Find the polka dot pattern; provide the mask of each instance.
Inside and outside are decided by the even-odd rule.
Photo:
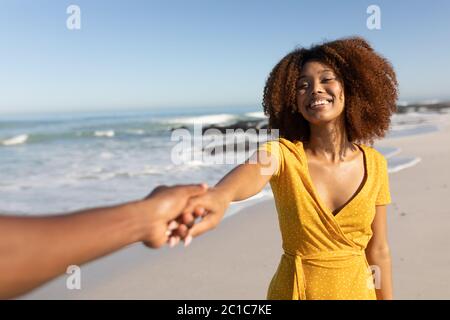
[[[294,142],[281,138],[262,145],[259,149],[272,154],[278,162],[278,168],[271,178],[270,182],[274,195],[282,238],[283,252],[278,268],[270,283],[267,295],[267,299],[376,299],[372,274],[365,256],[365,249],[372,235],[371,225],[375,215],[377,205],[385,205],[391,203],[386,158],[373,148],[363,144],[357,144],[363,152],[366,176],[363,186],[353,198],[334,216],[323,204],[315,191],[309,175],[306,154],[301,141]]]

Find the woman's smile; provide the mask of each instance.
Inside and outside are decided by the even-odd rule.
[[[308,109],[316,111],[320,111],[332,106],[333,99],[319,99],[315,98],[317,99],[313,99],[311,103],[308,104]]]

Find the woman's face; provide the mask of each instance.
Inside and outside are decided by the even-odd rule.
[[[321,124],[338,118],[344,109],[344,97],[343,86],[332,69],[323,63],[315,61],[310,61],[305,64],[301,71],[297,85],[297,106],[298,110],[306,120],[312,124]]]

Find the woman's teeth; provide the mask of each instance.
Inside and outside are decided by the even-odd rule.
[[[311,108],[313,108],[317,107],[322,106],[329,103],[329,101],[327,100],[319,100],[312,102],[310,105]]]

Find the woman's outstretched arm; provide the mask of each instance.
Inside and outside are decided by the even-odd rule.
[[[194,225],[191,229],[180,230],[180,237],[185,239],[188,244],[193,238],[209,230],[213,229],[219,224],[231,202],[236,201],[244,200],[260,192],[278,169],[279,164],[276,156],[272,156],[276,153],[269,153],[264,150],[259,150],[252,155],[246,162],[236,167],[226,175],[212,188],[210,188],[206,194],[196,197],[190,199],[184,213],[190,217],[193,211],[196,216],[203,215],[202,220]]]

